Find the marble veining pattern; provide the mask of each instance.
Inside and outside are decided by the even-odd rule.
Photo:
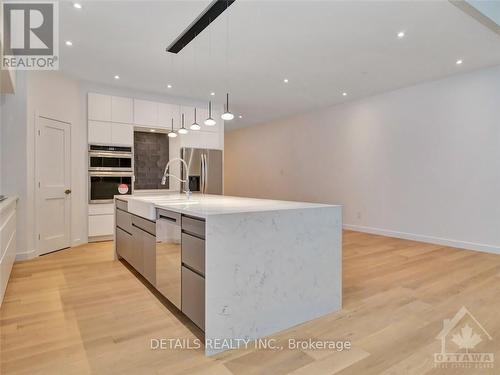
[[[217,215],[208,216],[206,224],[206,339],[254,339],[269,335],[298,324],[340,310],[341,303],[341,206],[324,206],[323,207]],[[215,354],[217,350],[206,348],[207,355]]]

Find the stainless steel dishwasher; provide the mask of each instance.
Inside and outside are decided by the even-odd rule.
[[[181,309],[181,219],[181,214],[165,210],[159,209],[157,214],[156,227],[156,286],[157,290],[179,309]]]

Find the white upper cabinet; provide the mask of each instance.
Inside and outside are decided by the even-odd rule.
[[[216,122],[216,126],[206,126],[204,122],[208,116],[208,105],[197,108],[197,114],[196,119],[201,128],[201,131],[191,131],[190,127],[194,121],[194,106],[165,103],[161,103],[145,100],[92,93],[88,93],[88,144],[96,144],[133,146],[133,138],[134,126],[139,127],[170,129],[173,118],[174,130],[178,130],[181,126],[182,113],[184,116],[184,125],[190,132],[185,135],[181,135],[177,139],[179,146],[186,147],[214,148],[223,149],[223,141],[224,121],[220,118],[221,108],[212,106],[212,116]]]
[[[111,121],[112,103],[111,96],[93,93],[88,93],[88,120],[105,121]]]
[[[89,120],[88,123],[88,144],[100,144],[107,145],[111,143],[112,136],[111,133],[112,131],[110,122],[95,121]]]
[[[114,145],[129,146],[133,146],[133,125],[131,124],[118,123],[95,121],[89,120],[88,125],[88,143],[91,144]]]
[[[180,110],[178,105],[172,104],[163,103],[159,103],[158,122],[160,127],[171,129],[172,118],[174,120],[173,122],[174,126],[174,130],[180,128]]]
[[[172,116],[172,112],[173,110],[172,105],[165,103],[159,103],[158,108],[158,126],[164,128],[169,128],[170,126]]]
[[[134,133],[133,125],[129,124],[117,123],[111,123],[111,140],[110,144],[115,145],[129,146],[133,146],[133,131]]]
[[[171,116],[173,119],[174,129],[179,129],[181,125],[181,115],[182,111],[181,106],[176,104],[172,104],[171,106],[172,110],[171,112]],[[170,128],[171,121],[169,121],[169,126]]]
[[[134,124],[138,125],[149,126],[158,126],[159,103],[143,100],[134,99]]]
[[[111,121],[119,123],[131,124],[134,122],[133,113],[133,100],[130,98],[113,96],[111,99]]]
[[[201,130],[202,131],[189,131],[189,133],[184,135],[180,135],[178,138],[180,142],[180,147],[208,148],[213,149],[223,149],[218,134],[214,132],[209,132]]]

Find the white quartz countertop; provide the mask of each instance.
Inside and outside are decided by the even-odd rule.
[[[151,195],[144,195],[116,196],[117,199],[128,201],[128,211],[134,214],[153,220],[156,218],[156,208],[160,208],[192,216],[204,218],[213,215],[268,211],[298,209],[326,207],[331,207],[332,205],[313,203],[249,198],[229,196],[193,194],[189,200],[182,194]]]

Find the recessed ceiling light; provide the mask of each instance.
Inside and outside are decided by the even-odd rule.
[[[77,9],[82,9],[82,5],[79,3],[73,3],[73,7]]]
[[[168,89],[172,88],[172,85],[171,84],[167,84],[167,88],[170,88]]]
[[[150,129],[150,132],[155,132],[157,130],[153,129]]]
[[[70,41],[68,40],[65,42],[66,46],[71,46],[74,44]]]
[[[240,119],[244,117],[241,115],[238,116]]]
[[[458,59],[456,62],[457,65],[461,65],[463,62],[463,60],[462,59]]]
[[[288,83],[289,81],[286,77],[283,81],[284,83]]]
[[[397,35],[398,38],[403,38],[405,36],[405,32],[404,31],[400,31]]]
[[[347,94],[348,93],[344,92],[343,91],[342,96],[347,96]]]
[[[115,80],[119,80],[120,78],[120,76],[119,75],[115,75],[114,78]]]
[[[215,92],[211,92],[210,94],[211,96],[215,96]]]

